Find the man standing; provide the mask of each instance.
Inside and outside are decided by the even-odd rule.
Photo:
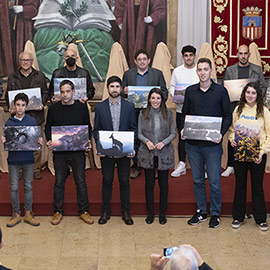
[[[107,86],[109,97],[105,100],[97,105],[95,111],[95,118],[94,135],[96,142],[98,139],[98,130],[121,131],[132,131],[136,132],[136,116],[133,104],[120,97],[122,84],[120,78],[116,76],[112,76],[107,81]],[[109,156],[101,156],[101,163],[103,179],[102,192],[102,215],[97,223],[101,224],[105,224],[110,217],[110,206],[112,194],[112,185],[114,176],[115,164],[117,165],[118,177],[119,178],[120,190],[121,206],[122,218],[127,225],[131,225],[134,224],[129,212],[130,192],[129,178],[130,170],[130,157],[124,157],[120,158]]]
[[[65,66],[57,69],[53,72],[49,88],[50,99],[52,103],[56,103],[60,99],[54,96],[54,78],[86,78],[87,92],[87,97],[86,99],[82,99],[79,101],[84,102],[88,99],[90,99],[94,96],[95,92],[95,88],[94,87],[89,73],[88,70],[82,68],[76,65],[78,58],[77,52],[71,49],[69,49],[65,52],[63,61],[64,59]]]
[[[175,87],[177,84],[181,84],[190,85],[198,83],[199,79],[196,72],[195,60],[196,52],[196,48],[190,45],[188,45],[183,47],[181,53],[182,53],[182,57],[184,64],[174,69],[169,87],[170,94],[174,97]],[[179,135],[178,152],[179,159],[179,163],[177,167],[171,174],[172,177],[178,177],[182,175],[186,174],[186,168],[185,164],[186,160],[185,141],[181,139],[181,131],[183,128],[182,123],[183,125],[183,116],[182,111],[183,103],[176,103],[176,122]]]
[[[33,61],[33,55],[29,52],[22,52],[19,56],[19,61],[20,69],[9,76],[8,79],[7,89],[5,98],[8,106],[9,104],[8,92],[12,90],[26,89],[33,88],[41,88],[42,105],[39,109],[27,111],[26,113],[33,117],[37,122],[39,126],[44,122],[44,107],[48,99],[48,91],[47,86],[46,79],[45,75],[41,72],[36,70],[32,67]],[[35,158],[34,169],[34,178],[39,180],[43,178],[40,173],[41,166],[40,161],[41,163],[41,151],[35,151],[34,154]],[[15,111],[11,111],[12,115]]]
[[[248,46],[244,45],[240,45],[238,49],[237,55],[238,59],[238,63],[228,67],[225,73],[224,80],[247,79],[249,78],[254,79],[258,82],[263,93],[265,96],[267,87],[264,78],[262,70],[260,66],[250,63],[249,60],[250,54]],[[233,165],[234,157],[234,152],[233,148],[229,142],[228,145],[228,155],[227,168],[222,174],[223,177],[228,177],[229,175],[234,173]],[[237,103],[237,102],[232,102],[231,107],[232,113],[235,108]]]
[[[53,225],[57,225],[61,222],[63,214],[63,207],[65,188],[66,179],[68,175],[67,172],[70,166],[72,170],[77,190],[77,196],[79,212],[80,217],[85,223],[90,224],[94,223],[88,212],[89,205],[87,189],[85,181],[85,151],[62,151],[57,152],[53,152],[53,158],[55,173],[54,198],[54,209],[55,213],[52,218],[51,223]],[[74,93],[75,95],[74,84],[68,80],[63,80],[60,84],[60,102],[55,103],[49,108],[45,130],[48,148],[52,150],[51,126],[58,126],[89,125],[89,148],[91,148],[90,137],[91,139],[91,128],[88,109],[86,104],[81,103],[80,101],[74,100]]]
[[[227,91],[224,87],[215,83],[211,79],[211,74],[212,68],[211,61],[207,58],[202,58],[198,60],[197,67],[197,72],[200,82],[197,84],[191,86],[186,89],[185,98],[182,110],[183,116],[190,115],[207,116],[218,117],[222,117],[222,123],[219,140],[215,141],[186,140],[185,146],[192,172],[194,184],[194,191],[198,210],[188,222],[189,225],[195,225],[207,220],[207,205],[205,179],[205,166],[207,171],[210,190],[210,217],[209,228],[218,228],[220,221],[219,217],[221,208],[221,188],[220,179],[221,173],[222,141],[222,137],[228,129],[232,121],[229,98]]]
[[[125,97],[128,93],[128,86],[160,86],[161,89],[164,95],[166,101],[168,96],[168,91],[166,85],[163,74],[160,70],[153,68],[149,67],[150,62],[151,60],[148,51],[144,49],[139,49],[135,54],[134,60],[136,67],[130,69],[124,73],[123,78],[123,86]],[[130,177],[136,179],[141,173],[141,168],[138,167],[137,162],[137,156],[136,153],[133,159],[133,169],[131,173]],[[137,153],[138,149],[140,145],[140,141],[136,138],[135,145],[135,152]],[[138,122],[139,113],[141,109],[136,109],[136,117]]]

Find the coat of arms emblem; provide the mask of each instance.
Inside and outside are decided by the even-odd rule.
[[[259,16],[262,10],[262,9],[252,6],[250,7],[246,7],[246,8],[242,10],[245,14],[245,16],[243,16],[243,26],[242,33],[243,37],[252,41],[256,39],[257,39],[261,38],[262,34],[262,16]]]

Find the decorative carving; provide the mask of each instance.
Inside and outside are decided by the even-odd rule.
[[[228,64],[227,52],[228,50],[228,42],[226,41],[224,36],[220,35],[219,35],[213,44],[214,58],[216,66],[216,69],[218,73],[222,74]]]
[[[228,5],[228,0],[213,0],[213,4],[216,9],[219,13],[222,13],[227,5]]]
[[[219,16],[215,16],[214,18],[214,22],[217,23],[222,23],[223,22],[223,18],[222,20]]]
[[[270,64],[262,60],[262,62],[261,60],[263,72],[265,75],[266,72],[270,72]]]
[[[224,32],[227,33],[228,29],[228,26],[226,25],[222,25],[218,26],[219,29]]]

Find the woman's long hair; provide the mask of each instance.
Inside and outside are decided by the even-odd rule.
[[[238,104],[237,114],[238,118],[239,118],[241,114],[246,103],[246,100],[245,95],[248,88],[251,87],[255,89],[257,94],[256,103],[257,104],[256,115],[257,118],[261,116],[262,117],[264,117],[264,102],[263,95],[258,83],[254,82],[249,82],[251,83],[246,84],[241,94],[240,100]]]
[[[162,90],[158,88],[152,88],[149,93],[148,98],[147,106],[143,111],[142,113],[146,119],[149,119],[149,116],[150,110],[152,106],[150,102],[151,95],[154,93],[159,94],[161,97],[161,101],[160,108],[162,115],[164,119],[167,119],[167,108],[165,102],[164,96]]]

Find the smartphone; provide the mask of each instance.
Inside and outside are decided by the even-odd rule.
[[[172,253],[177,249],[179,248],[177,247],[172,247],[168,248],[164,248],[164,256],[167,256],[165,257],[170,258]]]

